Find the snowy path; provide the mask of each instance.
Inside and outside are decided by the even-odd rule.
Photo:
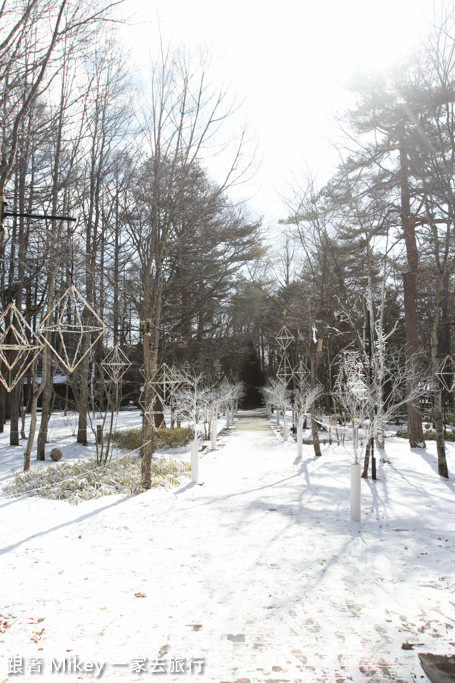
[[[97,681],[96,674],[80,672],[84,662],[105,663],[103,681],[211,681],[219,683],[367,681],[425,681],[416,652],[455,652],[453,523],[455,504],[453,483],[435,479],[431,463],[417,455],[419,467],[415,471],[397,464],[381,465],[377,485],[363,481],[363,525],[349,521],[349,459],[345,452],[329,449],[317,460],[308,446],[301,461],[296,458],[295,444],[281,442],[264,419],[256,416],[258,428],[243,415],[230,435],[221,437],[218,451],[206,450],[201,459],[202,486],[189,483],[175,490],[154,490],[137,497],[104,498],[72,507],[65,503],[29,498],[1,500],[0,611],[8,625],[0,629],[0,681],[7,679],[7,657],[23,657],[23,674],[9,676],[8,681]],[[79,671],[63,674],[55,671],[67,657],[69,668],[78,656]],[[433,476],[433,493],[423,494],[427,477]],[[402,643],[418,644],[414,650],[402,650]],[[31,671],[41,660],[42,676]],[[387,477],[382,478],[382,467],[387,467]]]

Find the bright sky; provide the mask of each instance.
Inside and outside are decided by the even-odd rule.
[[[189,47],[204,45],[213,53],[221,81],[231,84],[232,93],[243,99],[242,114],[257,138],[259,169],[253,181],[237,190],[240,195],[251,198],[249,205],[271,225],[288,214],[281,196],[289,196],[291,183],[298,182],[306,167],[322,181],[328,178],[330,165],[336,162],[336,153],[332,146],[337,133],[333,116],[343,109],[347,97],[342,87],[354,72],[365,67],[383,68],[404,54],[411,45],[417,31],[425,35],[425,18],[430,12],[433,0],[287,0],[271,3],[260,0],[190,0],[127,0],[128,11],[137,11],[141,23],[134,28],[134,45],[143,53],[156,41],[159,33]]]

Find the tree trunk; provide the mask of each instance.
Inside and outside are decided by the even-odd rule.
[[[19,427],[20,405],[21,395],[21,387],[19,383],[10,393],[11,418],[10,423],[10,446],[19,446],[19,436],[20,432]]]
[[[408,162],[403,139],[400,139],[400,161],[401,221],[406,248],[407,262],[407,270],[402,274],[404,301],[404,309],[406,340],[406,356],[408,367],[407,393],[410,395],[414,393],[415,383],[419,381],[414,368],[419,350],[419,343],[417,329],[417,310],[416,306],[417,294],[416,289],[418,266],[418,254],[415,230],[415,219],[410,210],[410,195],[408,177]],[[407,402],[408,428],[408,437],[411,448],[426,447],[423,433],[421,412],[417,400]]]
[[[436,285],[435,309],[431,333],[430,344],[431,365],[433,373],[436,379],[439,369],[439,343],[440,329],[441,303],[444,297],[443,294],[445,279],[445,273],[439,269]],[[442,389],[438,389],[433,396],[433,416],[436,435],[438,466],[438,475],[449,478],[447,461],[446,456],[443,415],[442,408]]]
[[[364,466],[363,471],[361,477],[364,478],[368,478],[369,465],[371,448],[371,439],[368,439],[364,459]]]
[[[317,423],[315,417],[314,408],[312,405],[310,409],[312,428],[312,432],[313,444],[314,454],[318,457],[322,455],[319,438],[318,429]]]
[[[3,385],[0,385],[0,433],[4,433],[4,425],[6,417],[5,412],[5,405],[6,397],[7,393]]]
[[[37,420],[37,408],[40,391],[36,375],[36,361],[33,368],[32,396],[30,414],[30,425],[29,434],[26,447],[24,454],[24,472],[30,469],[31,459],[31,454],[36,432]]]
[[[155,402],[155,396],[151,386],[151,381],[157,369],[157,354],[158,332],[157,327],[152,333],[151,318],[144,321],[145,325],[144,329],[143,344],[144,372],[145,377],[144,400],[143,433],[142,459],[141,476],[141,484],[143,488],[147,490],[151,488],[151,465],[154,447],[154,427],[152,415],[147,416],[146,411]]]
[[[434,420],[436,435],[438,465],[438,474],[448,479],[449,477],[446,455],[444,432],[444,424],[442,410],[442,390],[437,390],[434,396],[433,405]]]
[[[48,377],[42,393],[42,399],[41,416],[40,427],[37,442],[37,460],[44,461],[45,459],[45,446],[47,442],[49,421],[51,416],[53,387],[52,384],[52,377]]]
[[[89,354],[87,354],[78,367],[80,380],[78,399],[78,422],[77,443],[87,445],[87,417],[89,397]]]
[[[320,356],[322,349],[322,339],[320,339],[316,350],[315,359],[312,354],[310,357],[310,383],[311,389],[315,389],[317,382],[317,374]],[[319,438],[318,427],[315,417],[315,411],[314,404],[312,404],[310,409],[314,454],[318,457],[322,455]]]

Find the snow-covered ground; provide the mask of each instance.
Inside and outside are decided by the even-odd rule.
[[[378,482],[362,480],[362,523],[350,521],[350,453],[342,447],[324,445],[322,458],[315,459],[311,445],[304,445],[302,459],[297,458],[296,443],[284,442],[265,420],[262,429],[246,429],[242,412],[232,432],[220,436],[217,451],[207,448],[201,455],[201,485],[188,482],[175,489],[154,489],[142,495],[106,497],[72,506],[64,502],[28,497],[14,499],[0,498],[0,681],[132,681],[246,683],[265,682],[426,681],[417,653],[455,654],[455,488],[453,480],[443,480],[437,474],[434,441],[425,450],[410,450],[406,441],[391,437],[378,461]],[[65,460],[91,454],[93,449],[76,446],[70,421],[55,415],[49,430],[53,444],[62,448]],[[11,478],[11,468],[20,468],[24,446],[10,448],[7,433],[0,435],[0,470],[3,483]],[[140,423],[137,413],[119,415],[126,428]],[[455,446],[448,443],[449,470],[455,473]]]

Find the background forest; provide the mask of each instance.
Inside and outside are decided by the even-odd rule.
[[[236,106],[229,92],[212,78],[208,56],[165,44],[141,80],[116,40],[120,2],[59,0],[7,0],[0,6],[1,156],[0,162],[1,234],[0,273],[1,308],[5,313],[12,302],[27,323],[28,341],[71,286],[83,298],[82,323],[89,329],[92,312],[107,326],[103,336],[86,334],[75,350],[81,359],[71,374],[45,344],[40,355],[27,365],[26,382],[0,385],[0,429],[9,421],[11,445],[19,445],[22,412],[41,410],[37,458],[44,459],[48,420],[54,407],[75,409],[79,412],[78,442],[87,443],[87,412],[105,391],[102,362],[114,348],[119,348],[131,364],[123,382],[122,401],[138,403],[141,384],[147,389],[161,363],[179,366],[185,362],[211,380],[217,361],[230,381],[258,387],[275,376],[282,360],[276,338],[284,324],[294,338],[288,349],[290,367],[305,362],[311,391],[320,385],[318,409],[332,415],[340,405],[340,373],[346,372],[345,385],[352,379],[352,353],[376,397],[375,409],[387,410],[391,403],[402,405],[411,447],[424,445],[423,421],[431,421],[437,434],[439,474],[448,476],[444,447],[445,425],[454,421],[451,356],[454,291],[455,19],[453,4],[435,22],[419,51],[388,74],[358,74],[352,82],[353,106],[341,122],[345,141],[335,173],[322,187],[308,175],[287,199],[288,209],[275,236],[267,233],[245,203],[234,201],[230,190],[252,171],[247,131],[234,131],[230,123]],[[2,378],[10,374],[12,329],[5,314],[1,342]],[[218,157],[225,172],[211,177],[209,160]],[[56,329],[48,325],[43,334],[55,346]],[[402,377],[399,400],[394,381]],[[144,420],[144,441],[152,428]],[[28,435],[28,452],[36,434]]]

